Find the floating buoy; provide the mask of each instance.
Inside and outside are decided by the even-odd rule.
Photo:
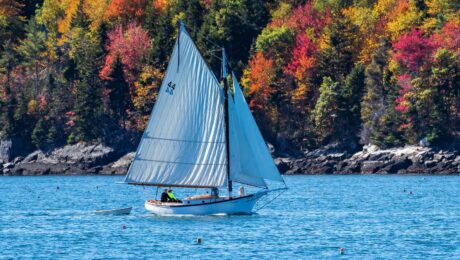
[[[199,236],[196,240],[196,244],[202,244],[202,238],[200,237]]]
[[[58,186],[55,188],[58,190],[61,188]]]
[[[122,229],[126,229],[126,225],[124,224],[122,224]]]
[[[409,195],[412,195],[413,194],[411,190],[409,193]]]
[[[344,255],[345,254],[345,250],[342,246],[339,251],[340,253],[340,255]]]

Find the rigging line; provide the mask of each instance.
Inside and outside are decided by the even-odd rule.
[[[203,53],[206,53],[219,60],[220,61],[222,61],[222,58],[214,54],[213,53],[213,52],[220,51],[221,47],[222,46],[208,39],[207,35],[205,38],[203,38],[205,42],[212,44],[210,45],[215,45],[213,46],[219,49],[217,50],[207,50]],[[197,34],[197,31],[195,30],[183,23],[183,26],[189,31],[191,31]]]
[[[225,141],[196,141],[192,140],[174,139],[165,138],[155,137],[150,137],[146,136],[142,138],[144,139],[148,139],[161,140],[167,141],[180,142],[197,143],[217,143],[217,144],[221,143],[225,143]]]
[[[182,162],[166,161],[162,160],[146,159],[138,158],[135,160],[144,161],[149,161],[163,163],[179,164],[194,165],[201,166],[205,166],[210,165],[208,166],[215,165],[227,165],[227,163],[194,163]]]
[[[260,207],[255,210],[255,211],[259,211],[260,210],[271,203],[273,201],[283,194],[283,193],[287,191],[288,190],[282,190],[279,194],[272,199],[268,201],[268,202],[264,204]]]

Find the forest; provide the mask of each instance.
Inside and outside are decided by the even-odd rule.
[[[460,0],[266,0],[0,0],[0,139],[19,138],[43,150],[66,144],[81,142],[112,142],[141,135],[155,101],[177,34],[177,20],[182,19],[209,65],[219,78],[221,47],[225,48],[232,67],[241,83],[248,102],[265,138],[279,148],[311,149],[334,143],[353,150],[370,143],[383,148],[415,144],[452,147],[457,144],[460,136]]]

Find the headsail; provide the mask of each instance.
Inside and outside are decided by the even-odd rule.
[[[230,114],[230,159],[231,166],[230,176],[233,181],[260,187],[266,187],[265,180],[270,180],[284,182],[268,150],[267,146],[251,113],[238,83],[234,74],[232,74],[234,92],[233,99],[230,98],[229,106]]]
[[[175,45],[156,103],[132,164],[124,182],[135,184],[166,186],[203,187],[221,187],[227,184],[226,166],[226,144],[224,126],[223,91],[216,77],[208,67],[182,24],[180,25],[180,33]]]

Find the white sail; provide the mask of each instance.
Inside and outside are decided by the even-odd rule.
[[[226,165],[227,165],[224,121],[224,97],[222,88],[212,72],[207,66],[182,24],[179,36],[174,48],[156,103],[132,164],[126,177],[125,182],[133,184],[194,187],[221,187],[226,185],[227,181]]]
[[[267,146],[251,113],[238,83],[234,74],[232,74],[233,82],[234,94],[229,103],[230,119],[230,177],[232,181],[238,182],[260,187],[266,187],[265,180],[270,180],[284,182],[268,150]]]

